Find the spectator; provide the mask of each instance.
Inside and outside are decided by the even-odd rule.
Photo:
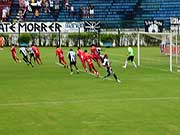
[[[17,19],[20,21],[23,21],[24,19],[23,13],[22,9],[20,9],[17,15]]]
[[[94,6],[90,6],[89,15],[90,13],[90,18],[94,17]]]
[[[72,4],[70,9],[71,11],[71,16],[74,17],[74,6]]]
[[[84,6],[83,11],[83,17],[86,17],[86,8]]]
[[[90,11],[91,5],[88,5],[87,8],[87,16],[89,19],[90,15]]]
[[[32,10],[33,14],[34,13],[37,7],[37,2],[36,4],[35,0],[31,0],[31,5],[30,3]]]
[[[41,0],[37,0],[37,6],[40,10],[42,3],[42,1]]]
[[[24,7],[25,0],[19,0],[19,4],[20,8]]]
[[[28,0],[25,0],[25,3],[24,3],[26,11],[30,11],[31,13],[32,10],[30,6],[30,4]]]
[[[39,15],[39,10],[37,9],[35,9],[35,17],[38,21]]]
[[[85,7],[83,12],[85,13],[83,13],[85,18],[89,18],[89,12],[88,7]]]
[[[46,12],[50,12],[48,6],[49,8],[49,4],[48,0],[45,1],[45,6],[44,11]]]
[[[54,9],[54,4],[53,0],[49,0],[49,3],[50,11],[53,11]]]
[[[59,0],[59,4],[60,10],[62,9],[64,4],[64,0]]]
[[[65,0],[65,6],[66,10],[69,10],[69,1],[67,0]]]
[[[35,3],[35,0],[31,0],[31,3]]]
[[[46,12],[47,12],[47,10],[45,11],[46,6],[45,2],[46,4],[46,0],[42,0],[42,4],[41,4],[43,8],[43,11]]]
[[[3,8],[2,11],[2,21],[7,21],[7,13],[8,15],[7,11],[8,12],[6,8]]]
[[[49,10],[52,16],[55,17],[55,13],[54,2],[53,0],[49,0],[49,6],[50,10]]]
[[[79,19],[81,20],[83,17],[83,10],[82,6],[80,6],[79,11]]]

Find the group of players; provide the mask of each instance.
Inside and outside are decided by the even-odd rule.
[[[95,75],[97,77],[99,77],[99,73],[95,67],[93,63],[94,60],[100,68],[102,66],[106,68],[107,72],[107,74],[102,78],[104,79],[110,76],[112,74],[116,82],[120,82],[120,81],[117,76],[113,71],[107,54],[102,55],[101,53],[101,49],[100,47],[96,47],[96,45],[92,44],[90,49],[90,53],[86,50],[83,51],[80,47],[77,48],[77,52],[75,51],[71,48],[70,49],[67,55],[67,56],[69,60],[69,67],[68,65],[64,58],[64,54],[62,48],[58,46],[56,48],[56,56],[58,59],[59,64],[62,64],[65,68],[69,68],[70,65],[70,69],[72,75],[74,73],[73,68],[74,66],[75,68],[77,73],[80,73],[76,64],[78,55],[79,59],[81,62],[85,72],[88,72],[88,70],[89,68],[89,72]],[[40,52],[37,46],[38,45],[33,44],[29,47],[20,47],[20,55],[21,53],[23,57],[23,61],[28,65],[30,65],[33,67],[34,67],[33,63],[42,64],[42,62],[40,56]],[[130,47],[128,47],[128,57],[126,61],[125,62],[125,66],[124,64],[123,68],[126,68],[129,60],[130,61],[131,61],[136,69],[137,67],[134,61],[134,53],[132,48]],[[21,60],[17,57],[16,52],[15,45],[12,44],[10,49],[11,51],[12,57],[16,63],[21,62]],[[35,61],[33,62],[32,63],[32,58]]]
[[[29,48],[25,47],[24,46],[20,47],[20,55],[21,53],[23,57],[23,61],[28,65],[31,65],[33,68],[34,66],[32,62],[32,58],[34,61],[34,63],[41,64],[42,64],[42,62],[40,56],[40,52],[37,46],[38,45],[32,44]],[[17,57],[15,45],[13,43],[10,48],[10,49],[12,56],[13,60],[17,63],[22,61]]]
[[[107,74],[102,78],[104,79],[110,76],[111,75],[113,75],[116,81],[116,82],[120,82],[120,81],[117,76],[113,71],[109,61],[108,56],[107,54],[103,55],[101,55],[101,48],[97,47],[93,44],[90,49],[91,53],[87,53],[89,52],[86,50],[83,51],[79,46],[77,49],[77,53],[71,48],[68,53],[67,57],[68,57],[70,62],[70,66],[71,74],[73,74],[73,65],[75,68],[77,73],[79,73],[78,66],[77,68],[76,61],[76,53],[79,58],[81,62],[85,72],[89,72],[88,71],[89,68],[89,71],[97,77],[99,77],[99,73],[95,67],[93,63],[94,60],[98,65],[99,67],[103,66],[106,67],[107,71]],[[56,52],[56,56],[58,57],[59,63],[63,65],[64,67],[68,67],[67,63],[64,59],[63,50],[58,46],[57,45]],[[88,66],[88,70],[87,67],[87,65]]]

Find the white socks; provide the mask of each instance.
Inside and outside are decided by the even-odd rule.
[[[125,61],[125,66],[124,64],[123,68],[126,68],[128,63],[128,61]],[[135,62],[134,61],[132,62],[134,67],[137,68],[137,66]]]
[[[137,66],[135,62],[134,61],[132,62],[135,68],[137,68]]]
[[[128,63],[127,59],[125,62],[125,66],[124,64],[123,68],[126,68]]]

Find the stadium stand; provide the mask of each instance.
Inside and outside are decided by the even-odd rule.
[[[12,5],[14,6],[11,7],[9,19],[11,21],[15,20],[17,16],[19,8],[19,0],[12,0]]]
[[[38,9],[38,13],[33,7],[31,2],[30,9],[24,7],[21,7],[19,3],[20,0],[13,0],[13,2],[9,1],[0,5],[0,9],[1,17],[2,19],[2,9],[5,5],[9,7],[13,3],[10,14],[11,15],[9,19],[11,21],[14,19],[19,19],[18,16],[23,15],[25,21],[55,21],[65,22],[76,21],[101,21],[102,27],[109,28],[119,28],[117,27],[124,28],[144,28],[144,20],[149,19],[156,19],[163,20],[166,28],[168,29],[170,26],[170,17],[178,17],[180,13],[180,1],[174,0],[69,0],[67,4],[66,0],[41,0],[44,2],[48,1],[48,3],[42,4]],[[24,13],[24,8],[28,11]],[[23,11],[19,12],[20,8]],[[32,1],[36,2],[36,0],[30,0]]]
[[[118,27],[122,24],[121,21],[124,20],[130,21],[133,20],[132,15],[134,12],[137,2],[137,0],[132,0],[128,1],[124,0],[92,0],[90,1],[84,0],[78,1],[80,0],[71,0],[69,4],[74,6],[75,12],[75,18],[74,16],[70,16],[70,11],[65,10],[67,9],[62,9],[61,12],[60,12],[57,20],[60,21],[85,21],[89,20],[96,21],[101,21],[102,25],[104,25],[104,27]],[[94,9],[94,14],[92,18],[89,14],[90,10],[89,10],[92,6]],[[80,16],[80,7],[82,7],[83,13],[83,17]],[[129,27],[131,27],[130,24]]]
[[[170,17],[179,17],[180,11],[180,1],[174,0],[142,0],[139,8],[140,8],[142,12],[137,15],[134,19],[137,21],[141,28],[143,26],[144,22],[144,20],[150,19],[154,19],[163,20],[165,25],[165,28],[169,28],[170,26]]]

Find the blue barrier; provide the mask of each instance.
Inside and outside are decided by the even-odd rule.
[[[112,47],[112,42],[104,42],[103,45],[105,47]]]
[[[21,47],[25,47],[30,45],[27,43],[20,43],[19,46]]]

